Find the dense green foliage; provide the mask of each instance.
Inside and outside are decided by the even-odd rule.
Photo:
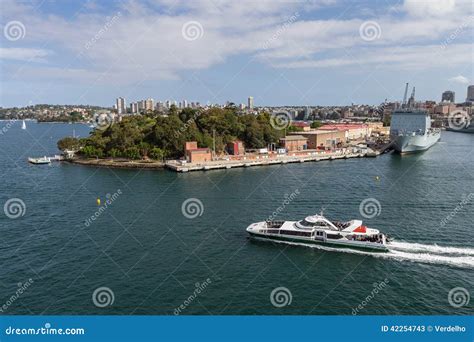
[[[316,129],[322,126],[322,122],[320,121],[316,121],[318,120],[314,121],[313,121],[310,126],[312,129]]]
[[[82,139],[75,142],[81,146],[80,154],[89,157],[122,157],[132,159],[138,159],[148,157],[153,159],[176,158],[183,156],[185,141],[197,141],[200,147],[213,147],[213,137],[215,137],[215,147],[217,153],[223,152],[227,143],[237,139],[243,141],[246,148],[258,148],[265,147],[270,143],[276,143],[285,132],[273,128],[270,124],[269,114],[265,113],[257,115],[237,115],[234,108],[212,108],[205,111],[188,108],[180,111],[174,110],[167,116],[148,115],[123,117],[122,121],[111,125],[104,129],[95,129],[88,138]],[[66,146],[75,145],[71,140],[63,141],[71,138],[64,138],[57,143],[59,148]]]

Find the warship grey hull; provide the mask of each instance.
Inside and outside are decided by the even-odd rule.
[[[440,140],[440,132],[433,132],[433,133],[422,135],[405,135],[397,136],[393,137],[394,145],[393,145],[395,150],[400,153],[412,153],[424,151],[428,149]]]
[[[459,129],[451,128],[446,128],[447,131],[449,131],[463,133],[474,133],[474,126],[469,126],[471,127]]]

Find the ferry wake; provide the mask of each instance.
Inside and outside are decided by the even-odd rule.
[[[467,247],[444,246],[405,242],[392,240],[378,230],[364,226],[360,220],[354,220],[346,222],[331,221],[320,215],[309,216],[299,221],[266,221],[254,223],[247,227],[247,231],[254,240],[270,241],[298,246],[311,247],[327,251],[359,254],[412,262],[432,264],[441,264],[464,268],[474,268],[474,249]]]

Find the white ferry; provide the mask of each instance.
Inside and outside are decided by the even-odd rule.
[[[328,220],[322,214],[309,216],[302,220],[298,221],[266,221],[254,223],[247,227],[247,231],[251,236],[265,239],[327,245],[360,249],[368,249],[380,251],[387,251],[387,236],[376,229],[370,228],[363,225],[361,220],[353,220],[345,222]]]
[[[51,158],[45,156],[43,157],[37,158],[33,158],[29,157],[28,160],[29,163],[36,164],[50,164],[51,162]]]

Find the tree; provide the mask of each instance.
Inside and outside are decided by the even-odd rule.
[[[165,156],[165,154],[163,150],[157,147],[153,147],[150,152],[149,154],[150,158],[157,160],[163,160]]]
[[[102,158],[104,154],[102,149],[93,147],[94,146],[85,146],[81,151],[81,153],[90,158],[93,157],[98,158]]]
[[[316,129],[322,126],[322,125],[321,121],[313,121],[310,126],[311,128]]]
[[[80,149],[81,145],[79,139],[71,137],[67,137],[60,139],[57,143],[57,145],[58,149],[62,151],[69,150],[74,150],[76,151]]]
[[[234,108],[218,108],[214,107],[206,110],[187,108],[180,111],[173,105],[168,116],[141,115],[124,117],[120,123],[116,123],[103,130],[94,130],[88,138],[78,140],[80,145],[84,147],[79,153],[89,157],[100,157],[104,156],[137,159],[145,156],[160,160],[165,157],[178,158],[183,156],[184,152],[183,146],[186,141],[197,141],[199,146],[212,148],[215,144],[216,152],[223,152],[226,144],[238,139],[244,142],[245,146],[249,148],[261,148],[276,142],[285,134],[285,130],[278,130],[272,127],[269,113],[236,115]],[[65,139],[61,142],[61,146],[76,145],[72,141]]]

